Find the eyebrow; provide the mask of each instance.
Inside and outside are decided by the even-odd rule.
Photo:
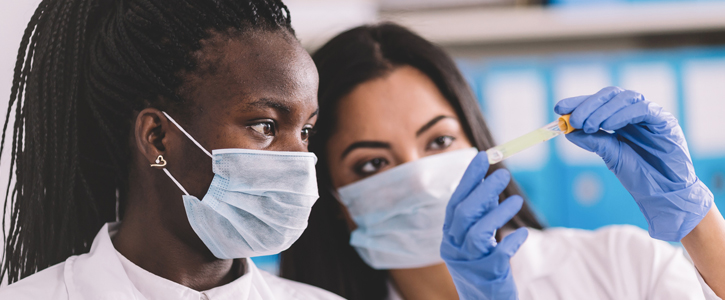
[[[451,119],[456,119],[454,118],[449,116],[441,115],[434,118],[420,128],[416,133],[416,137],[419,136],[426,131],[436,124],[438,122],[444,119],[450,118]]]
[[[308,120],[311,119],[319,114],[319,108],[309,116]]]
[[[289,105],[283,102],[275,100],[268,98],[261,98],[248,104],[247,103],[247,108],[273,108],[282,111],[286,113],[291,113],[292,109]]]
[[[343,152],[341,156],[341,158],[343,158],[351,152],[352,150],[360,148],[376,148],[391,149],[391,145],[389,143],[377,141],[360,141],[352,144],[346,148]]]

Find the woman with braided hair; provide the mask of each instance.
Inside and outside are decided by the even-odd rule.
[[[249,257],[277,253],[289,247],[304,230],[311,207],[318,197],[314,168],[316,157],[307,151],[308,136],[316,121],[318,76],[313,62],[295,38],[286,6],[277,0],[43,0],[31,18],[19,50],[2,142],[11,137],[12,162],[4,208],[8,217],[0,278],[10,285],[0,289],[0,299],[339,299],[336,295],[314,287],[274,277],[257,269]],[[8,121],[12,113],[16,119],[10,127]]]

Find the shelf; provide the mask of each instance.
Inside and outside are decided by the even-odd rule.
[[[501,44],[527,42],[546,42],[560,40],[570,40],[615,37],[631,37],[635,36],[725,31],[725,2],[691,2],[687,3],[656,3],[600,6],[592,5],[584,5],[569,7],[525,7],[475,8],[429,11],[383,13],[380,19],[393,21],[410,28],[431,41],[444,45]]]

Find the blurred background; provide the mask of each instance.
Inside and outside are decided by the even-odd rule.
[[[497,141],[503,143],[554,120],[553,105],[562,98],[594,93],[604,86],[615,85],[638,91],[676,115],[685,131],[698,175],[712,190],[720,207],[725,207],[725,0],[368,0],[288,0],[293,25],[303,46],[312,52],[338,33],[361,24],[383,21],[394,21],[406,26],[444,48],[455,58],[479,100],[482,110]],[[594,229],[605,225],[626,223],[646,228],[646,223],[635,203],[597,156],[576,148],[562,137],[512,157],[506,162],[525,191],[536,212],[547,225]],[[1,0],[0,12],[0,111],[5,111],[8,98],[17,49],[24,29],[39,0]],[[274,272],[278,259],[273,256],[254,259],[263,267]],[[6,152],[0,164],[0,184],[6,183],[8,162]]]

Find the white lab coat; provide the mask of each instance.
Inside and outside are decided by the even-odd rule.
[[[605,227],[595,231],[563,228],[551,228],[543,231],[529,228],[528,238],[511,260],[512,273],[516,282],[520,300],[579,300],[583,299],[642,300],[688,300],[693,299],[720,300],[699,275],[681,249],[664,242],[650,238],[645,230],[632,226],[617,225]],[[403,300],[392,284],[388,284],[389,300]]]
[[[668,300],[703,299],[720,300],[709,287],[701,280],[695,268],[683,253],[682,249],[652,238],[643,229],[626,225],[616,225],[605,227],[594,231],[562,228],[555,228],[543,230],[530,229],[527,240],[511,260],[512,273],[516,282],[521,300],[566,299],[592,299],[641,300],[645,299]]]
[[[63,300],[164,300],[168,299],[181,300],[235,300],[300,299],[338,300],[343,299],[332,293],[312,286],[280,278],[258,269],[250,259],[246,260],[247,269],[245,274],[231,283],[203,292],[198,292],[150,273],[133,264],[116,251],[111,241],[111,237],[120,223],[109,223],[104,226],[94,240],[89,253],[68,258],[65,262],[53,266],[13,284],[0,289],[0,299],[27,300],[44,300],[48,299]]]

